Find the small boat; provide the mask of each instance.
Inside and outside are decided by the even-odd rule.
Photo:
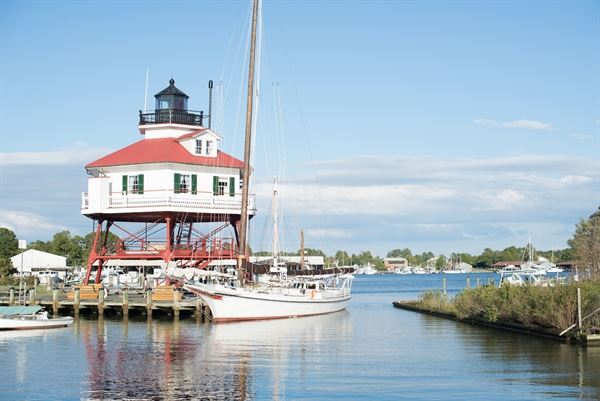
[[[499,286],[507,285],[522,286],[528,285],[546,287],[564,284],[566,283],[566,277],[557,276],[556,278],[547,277],[546,272],[535,269],[521,269],[519,270],[500,272],[501,276]]]
[[[35,305],[33,306],[16,306],[0,307],[0,330],[21,330],[40,329],[66,327],[73,323],[73,317],[49,318],[47,312],[43,310],[43,306]]]

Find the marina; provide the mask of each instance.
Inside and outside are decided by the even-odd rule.
[[[2,7],[5,36],[0,111],[2,116],[0,242],[0,391],[1,401],[318,400],[600,400],[600,139],[593,87],[599,43],[593,41],[600,5],[590,1],[517,3],[437,2],[267,2],[252,0],[225,2],[76,3],[8,0]]]
[[[290,399],[299,400],[335,399],[354,400],[376,399],[381,400],[416,399],[422,400],[461,399],[506,400],[507,396],[512,400],[597,400],[600,396],[600,378],[597,374],[597,361],[600,356],[600,347],[583,348],[546,339],[465,324],[393,308],[390,301],[416,299],[423,291],[439,288],[439,275],[372,275],[357,277],[354,282],[353,299],[346,311],[329,315],[294,319],[214,325],[193,320],[154,319],[80,318],[69,328],[10,337],[0,334],[0,358],[15,361],[0,371],[0,391],[5,401],[48,399],[137,400],[171,399],[258,400]],[[464,277],[453,275],[448,278],[448,294],[455,294],[466,286]],[[61,386],[49,386],[41,377],[57,382]],[[487,281],[487,274],[480,274],[482,283]],[[50,370],[51,365],[61,366],[61,370]]]

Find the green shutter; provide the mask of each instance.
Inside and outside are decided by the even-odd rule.
[[[232,197],[236,196],[235,195],[235,179],[234,177],[230,177],[229,180],[229,195]]]
[[[191,193],[195,195],[196,193],[197,195],[197,176],[196,174],[192,174],[191,177]]]
[[[141,174],[139,175],[138,176],[138,194],[143,194],[144,192],[144,176],[145,175]]]
[[[217,176],[213,176],[213,195],[216,196],[218,195],[218,189],[219,177]]]
[[[125,194],[127,194],[128,184],[128,177],[127,175],[123,175],[122,178],[122,192]]]
[[[180,176],[182,176],[178,173],[175,173],[174,176],[174,191],[175,193],[179,193],[180,191],[180,180],[181,182]]]

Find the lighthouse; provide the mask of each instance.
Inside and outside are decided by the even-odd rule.
[[[155,260],[162,266],[193,267],[204,268],[214,259],[233,258],[239,245],[237,226],[241,213],[244,162],[220,150],[221,136],[205,126],[205,120],[211,117],[188,109],[188,96],[175,86],[173,78],[167,87],[155,95],[155,111],[149,112],[139,111],[139,131],[143,139],[92,162],[85,166],[88,176],[88,191],[82,194],[81,213],[95,221],[95,234],[87,265],[85,284],[90,280],[93,269],[97,267],[94,281],[99,284],[103,267],[110,260]],[[233,227],[233,238],[225,239],[220,236],[226,227]],[[255,214],[254,197],[250,196],[248,203],[249,218]],[[116,246],[109,246],[109,232],[119,236]]]

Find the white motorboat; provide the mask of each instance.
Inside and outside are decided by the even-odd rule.
[[[546,287],[566,283],[566,277],[562,277],[558,276],[554,277],[550,277],[546,276],[546,272],[535,269],[519,269],[521,270],[507,271],[500,271],[501,276],[500,278],[499,287],[506,285],[523,286],[528,285]]]
[[[377,273],[377,271],[374,267],[374,266],[369,263],[363,267],[363,274],[368,275],[372,275]]]
[[[35,306],[18,306],[0,307],[0,330],[19,330],[42,329],[56,328],[70,326],[73,322],[73,318],[69,317],[49,318],[47,312],[43,310],[43,307],[37,305]]]

